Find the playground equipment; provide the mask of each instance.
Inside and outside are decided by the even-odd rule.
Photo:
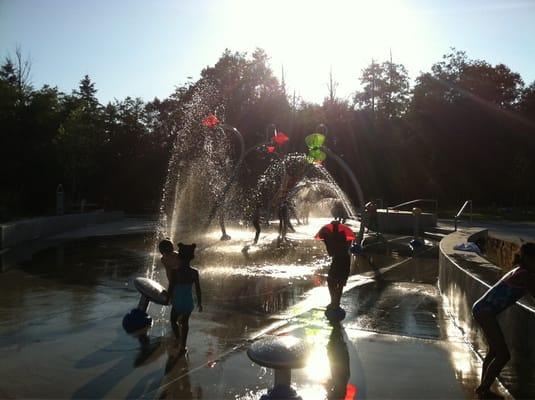
[[[226,233],[225,220],[225,204],[228,192],[233,185],[237,177],[241,167],[247,156],[253,152],[264,149],[270,154],[277,154],[276,150],[283,145],[289,140],[288,136],[282,132],[279,132],[274,124],[270,124],[266,130],[266,137],[264,141],[245,150],[245,146],[243,137],[237,129],[227,124],[222,124],[215,116],[211,115],[203,120],[203,125],[210,128],[218,128],[221,132],[230,131],[238,138],[240,145],[240,152],[239,158],[235,165],[232,173],[228,181],[218,197],[215,201],[208,217],[206,227],[210,225],[215,216],[219,211],[219,222],[222,234],[220,240],[229,240],[232,238]],[[274,136],[270,136],[272,132]]]
[[[346,316],[346,311],[340,307],[334,308],[327,307],[325,313],[325,315],[329,322],[333,324],[342,321]]]
[[[341,167],[350,179],[358,198],[358,208],[360,215],[364,215],[365,205],[363,192],[359,183],[356,177],[345,161],[327,147],[324,144],[328,130],[324,124],[319,124],[316,130],[323,133],[313,133],[305,138],[305,142],[309,150],[307,158],[311,163],[321,164],[326,158],[328,156],[335,160]],[[360,228],[351,250],[353,254],[360,254],[362,251],[362,242],[364,235],[364,223],[360,223]]]
[[[248,357],[254,362],[260,365],[274,370],[274,381],[273,388],[268,391],[268,393],[262,396],[261,400],[283,399],[296,400],[301,400],[301,398],[291,386],[291,370],[304,367],[306,359],[306,346],[302,340],[293,336],[268,336],[253,343],[247,352]]]
[[[134,280],[134,285],[141,295],[138,305],[128,313],[125,316],[122,323],[123,327],[128,333],[132,333],[141,329],[152,326],[152,319],[146,312],[151,301],[161,305],[167,305],[168,301],[164,287],[158,283],[148,278],[139,277]]]

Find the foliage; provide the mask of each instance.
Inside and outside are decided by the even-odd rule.
[[[407,71],[403,65],[394,63],[391,61],[386,61],[380,64],[373,61],[370,65],[362,71],[360,80],[364,90],[357,92],[354,99],[358,109],[370,111],[378,116],[378,118],[389,119],[402,117],[408,105],[409,97],[409,80]]]
[[[212,111],[223,121],[237,127],[244,134],[247,147],[264,140],[266,126],[273,122],[292,139],[282,147],[283,151],[306,151],[304,139],[322,123],[329,127],[325,144],[342,157],[356,174],[368,198],[383,198],[387,204],[422,197],[437,198],[441,204],[454,206],[470,197],[477,204],[489,206],[525,206],[535,204],[535,189],[530,184],[535,178],[535,82],[526,87],[520,76],[502,64],[492,65],[485,61],[469,59],[465,53],[454,49],[417,78],[411,90],[405,66],[388,61],[372,63],[363,70],[353,104],[336,98],[336,84],[331,73],[325,101],[320,105],[289,99],[283,86],[274,75],[265,51],[258,49],[251,54],[225,51],[215,65],[205,68],[199,79],[180,85],[170,97],[147,102],[129,97],[103,105],[98,102],[96,84],[86,74],[76,90],[68,95],[51,86],[34,89],[29,79],[30,65],[18,48],[15,57],[7,57],[0,69],[0,149],[1,169],[0,220],[53,212],[55,186],[62,183],[73,210],[82,198],[101,207],[119,208],[128,211],[156,212],[171,153],[180,150],[186,155],[187,149],[177,148],[176,140],[197,93],[202,90],[213,95],[212,104],[220,104]],[[349,179],[328,157],[324,163],[344,189],[354,198]],[[268,161],[260,159],[246,159],[246,169],[255,180]]]

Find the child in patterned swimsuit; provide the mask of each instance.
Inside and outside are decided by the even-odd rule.
[[[475,390],[480,398],[491,398],[496,396],[490,391],[490,387],[510,358],[510,354],[501,329],[496,316],[529,292],[535,297],[535,243],[528,243],[521,246],[520,259],[520,264],[504,276],[479,299],[473,306],[473,314],[475,319],[481,327],[488,343],[489,349],[483,363],[481,385]]]

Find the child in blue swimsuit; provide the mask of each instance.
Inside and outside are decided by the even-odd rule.
[[[489,349],[483,363],[481,383],[476,392],[480,398],[491,398],[495,395],[490,391],[490,387],[510,358],[510,354],[501,329],[497,319],[497,315],[514,304],[523,296],[529,292],[535,297],[535,243],[528,243],[521,246],[520,259],[520,264],[504,276],[479,299],[473,306],[473,314],[475,319],[481,327],[488,343]]]
[[[170,320],[171,318],[171,325],[176,336],[180,338],[180,348],[179,353],[186,353],[186,348],[187,338],[189,330],[189,319],[194,307],[192,288],[195,287],[198,308],[199,312],[203,312],[199,275],[198,271],[189,265],[194,256],[196,244],[186,245],[178,242],[177,264],[175,268],[169,268],[168,271],[169,284],[168,293],[169,300],[172,306]]]

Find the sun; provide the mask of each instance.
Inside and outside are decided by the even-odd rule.
[[[251,1],[233,1],[227,25],[233,30],[233,40],[242,45],[238,48],[252,49],[262,47],[272,59],[272,66],[279,77],[283,66],[288,84],[304,97],[322,97],[318,93],[326,94],[326,84],[331,68],[336,79],[340,83],[339,90],[343,98],[344,86],[357,84],[360,71],[374,59],[384,61],[389,57],[390,52],[406,61],[412,57],[411,43],[418,25],[415,15],[404,0],[379,0],[373,1],[351,0],[332,0],[328,2],[313,0],[276,0],[269,2]]]

